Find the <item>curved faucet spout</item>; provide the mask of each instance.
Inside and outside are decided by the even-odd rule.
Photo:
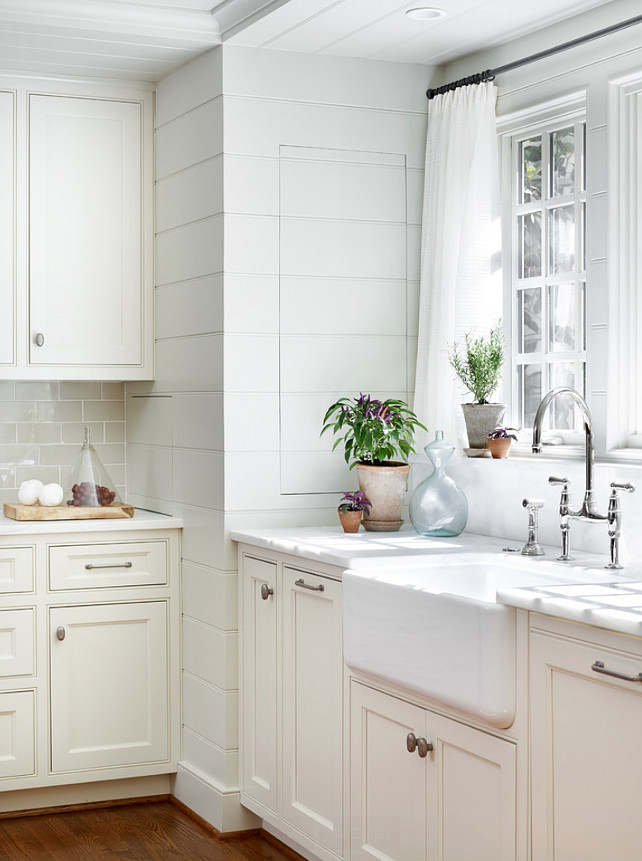
[[[598,513],[595,507],[593,486],[594,440],[591,415],[587,404],[583,397],[575,390],[567,387],[559,387],[547,393],[542,400],[536,412],[533,429],[532,452],[536,454],[541,452],[541,430],[544,416],[550,405],[557,397],[567,396],[572,398],[580,410],[583,418],[586,444],[585,465],[586,479],[584,501],[581,509],[576,512],[569,512],[569,516],[603,520],[607,517]]]

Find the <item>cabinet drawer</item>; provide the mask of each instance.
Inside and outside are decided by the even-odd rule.
[[[0,761],[2,765],[0,772],[0,779],[31,775],[35,774],[34,711],[34,692],[30,691],[0,692]]]
[[[34,674],[34,609],[20,609],[18,610],[0,610],[0,677],[7,677],[29,675]]]
[[[55,546],[49,548],[49,568],[50,590],[68,590],[147,585],[161,585],[167,583],[167,545],[165,541],[154,542]]]
[[[32,592],[34,588],[34,551],[32,547],[19,547],[15,548],[0,548],[0,594],[9,593]]]

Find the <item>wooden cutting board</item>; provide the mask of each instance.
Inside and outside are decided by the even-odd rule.
[[[53,506],[45,506],[4,503],[4,515],[8,518],[19,521],[44,521],[67,520],[130,518],[134,516],[134,506],[124,504],[105,506],[69,506],[65,505]]]

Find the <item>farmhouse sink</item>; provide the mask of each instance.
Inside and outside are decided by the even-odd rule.
[[[472,715],[497,728],[506,728],[513,723],[515,712],[515,609],[498,602],[497,591],[503,588],[575,582],[604,582],[605,573],[563,567],[558,564],[523,558],[506,558],[494,552],[426,556],[422,565],[395,565],[394,559],[386,569],[349,569],[343,573],[344,652],[347,666]]]

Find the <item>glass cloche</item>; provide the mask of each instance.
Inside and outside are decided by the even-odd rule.
[[[105,468],[90,441],[90,427],[85,427],[81,450],[75,463],[71,470],[68,484],[66,488],[64,498],[67,505],[76,507],[81,506],[93,506],[97,507],[122,504],[114,483]]]

